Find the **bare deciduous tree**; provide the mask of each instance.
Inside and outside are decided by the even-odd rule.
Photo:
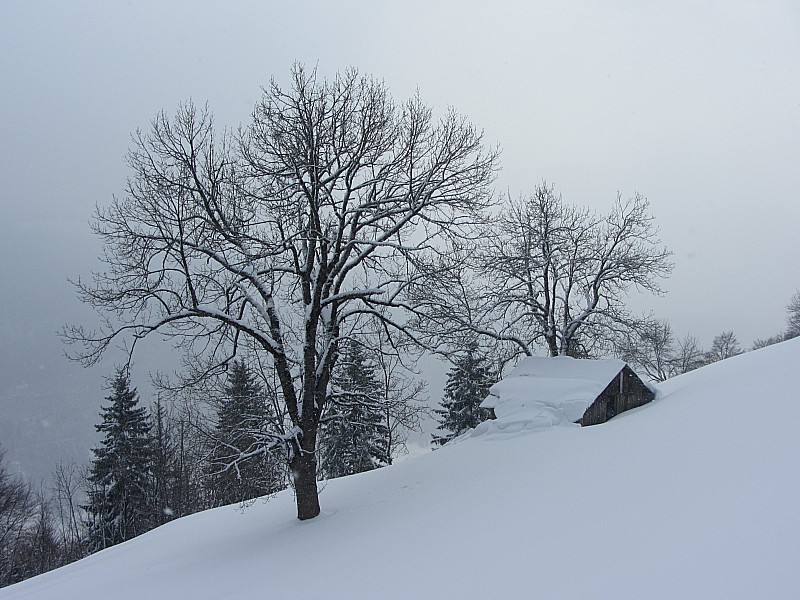
[[[15,583],[36,574],[31,564],[30,537],[37,519],[38,507],[35,494],[30,485],[20,476],[13,476],[8,470],[4,462],[5,450],[0,447],[0,588]]]
[[[785,339],[791,339],[796,337],[800,337],[800,291],[797,291],[792,297],[786,308],[787,312],[787,328],[785,334]]]
[[[776,344],[786,340],[787,338],[786,334],[780,333],[764,338],[758,338],[754,340],[750,350],[756,350]]]
[[[761,339],[754,340],[752,347],[753,350],[759,349],[791,339],[796,337],[800,337],[800,291],[797,291],[792,297],[789,303],[786,307],[786,328],[783,332]]]
[[[678,342],[674,362],[675,374],[681,374],[689,372],[703,366],[705,353],[700,346],[695,336],[688,334]]]
[[[406,301],[406,289],[420,277],[420,267],[444,235],[466,235],[486,201],[498,153],[484,150],[480,132],[451,110],[438,122],[418,98],[396,106],[383,84],[350,71],[325,82],[296,66],[288,91],[273,81],[255,109],[251,124],[237,135],[216,132],[209,112],[183,105],[173,119],[158,114],[149,133],[137,133],[128,158],[132,172],[126,195],[95,214],[94,229],[104,242],[105,272],[96,274],[92,283],[79,283],[81,297],[105,315],[105,326],[98,333],[78,327],[65,330],[66,339],[85,344],[77,357],[91,365],[113,341],[126,337],[132,344],[154,332],[169,336],[192,352],[206,357],[212,367],[229,361],[244,338],[269,357],[278,379],[280,397],[292,426],[287,432],[274,432],[274,444],[287,444],[299,519],[311,519],[319,513],[316,467],[317,434],[341,340],[368,321],[376,321],[391,335],[408,331],[403,312],[415,308]]]
[[[714,337],[711,346],[704,356],[705,363],[708,364],[726,359],[739,354],[743,352],[735,335],[732,331],[726,331]]]
[[[377,353],[378,366],[376,370],[381,386],[382,397],[381,402],[388,436],[387,443],[389,463],[397,456],[407,452],[408,431],[420,431],[422,417],[429,415],[430,411],[424,403],[427,384],[414,378],[398,355],[387,353]]]
[[[660,382],[672,377],[694,370],[706,364],[704,352],[693,335],[688,334],[681,340],[676,340],[670,323],[664,320],[646,318],[625,332],[617,349],[617,354],[632,365],[641,370],[653,381]]]
[[[82,471],[73,464],[69,465],[62,463],[57,465],[52,475],[53,481],[52,499],[62,545],[65,563],[73,562],[85,556],[87,552],[86,535],[86,529],[80,506],[83,501],[82,489],[88,477],[88,473]]]
[[[675,374],[675,341],[671,325],[665,320],[647,319],[627,333],[624,338],[618,352],[621,358],[630,364],[640,369],[653,381],[662,382]]]
[[[426,291],[428,320],[462,337],[469,331],[485,335],[510,345],[519,353],[532,354],[537,346],[543,345],[550,355],[586,356],[594,353],[613,338],[619,328],[635,321],[624,307],[624,296],[632,288],[658,293],[660,279],[671,272],[670,253],[660,245],[646,199],[639,195],[625,201],[618,197],[610,214],[601,217],[586,210],[567,205],[551,186],[542,183],[529,197],[509,202],[497,219],[494,228],[487,230],[476,248],[467,250],[448,266],[441,260],[438,290]],[[473,276],[464,273],[465,264],[473,266]]]

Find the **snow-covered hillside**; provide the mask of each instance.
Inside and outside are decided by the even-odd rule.
[[[670,598],[791,598],[800,590],[800,387],[800,338],[718,363],[660,385],[657,401],[624,414],[603,425],[586,428],[564,426],[532,430],[498,424],[432,453],[381,470],[327,482],[321,496],[323,515],[309,522],[297,522],[290,491],[243,511],[230,506],[191,516],[51,573],[0,591],[0,599],[197,598]]]

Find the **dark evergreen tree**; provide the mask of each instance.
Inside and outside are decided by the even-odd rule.
[[[374,469],[389,464],[389,429],[387,425],[383,389],[375,374],[375,366],[359,343],[352,341],[347,344],[343,355],[332,378],[332,391],[329,404],[330,408],[321,429],[320,451],[320,470],[323,477],[334,478]]]
[[[285,486],[285,468],[273,449],[274,437],[266,434],[274,417],[263,389],[243,359],[232,363],[224,389],[223,397],[218,405],[213,448],[210,459],[209,486],[212,503],[216,506],[245,501],[273,493]]]
[[[490,386],[496,381],[495,375],[484,356],[479,354],[477,344],[472,343],[462,355],[455,359],[453,368],[449,371],[441,408],[434,411],[439,417],[439,430],[445,433],[434,434],[432,442],[436,445],[443,445],[455,437],[476,426],[490,416],[490,411],[479,406],[488,395]]]
[[[152,477],[153,455],[151,437],[151,423],[145,408],[139,406],[137,392],[131,388],[129,378],[125,370],[120,369],[111,382],[111,395],[105,399],[111,404],[101,409],[102,423],[96,426],[97,431],[104,435],[100,447],[93,449],[94,459],[90,468],[87,512],[90,550],[98,550],[132,538],[148,530],[154,525],[152,515]]]

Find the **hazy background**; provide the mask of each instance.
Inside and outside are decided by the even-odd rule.
[[[58,460],[87,460],[102,397],[102,378],[112,372],[115,356],[90,371],[66,361],[55,331],[66,323],[94,324],[94,314],[78,302],[66,279],[89,275],[100,247],[87,228],[93,208],[121,192],[128,173],[124,159],[132,130],[145,128],[158,110],[173,111],[181,100],[207,101],[220,127],[244,123],[270,76],[286,83],[292,62],[300,61],[328,76],[351,65],[383,79],[398,100],[416,93],[440,111],[452,104],[485,131],[486,142],[503,148],[498,190],[517,195],[546,179],[570,202],[606,211],[617,193],[646,195],[676,266],[663,298],[631,298],[632,307],[670,319],[679,337],[691,330],[705,346],[722,330],[734,330],[743,346],[783,329],[785,305],[799,285],[800,211],[800,5],[796,2],[493,2],[318,2],[37,2],[4,0],[0,7],[0,439],[14,465],[36,479],[45,475]],[[159,348],[135,361],[136,383],[146,392],[147,370],[171,365],[168,348]],[[430,373],[434,401],[443,381],[442,373]]]

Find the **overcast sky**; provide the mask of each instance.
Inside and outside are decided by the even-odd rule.
[[[245,121],[270,76],[284,83],[295,60],[328,75],[352,66],[383,79],[398,100],[416,92],[438,111],[452,105],[485,131],[486,142],[502,146],[502,167],[497,189],[518,195],[546,178],[569,202],[606,212],[616,195],[645,194],[676,265],[663,298],[633,298],[632,306],[671,320],[678,335],[693,331],[706,346],[717,332],[733,330],[743,345],[778,332],[784,325],[784,307],[800,284],[800,201],[800,3],[737,1],[475,2],[140,2],[39,2],[4,0],[0,5],[0,339],[0,409],[7,390],[60,385],[59,378],[90,382],[107,373],[84,371],[63,361],[55,329],[68,322],[93,323],[93,314],[80,304],[65,280],[90,273],[99,247],[87,228],[92,210],[123,191],[127,170],[124,159],[132,130],[146,128],[157,110],[173,111],[183,99],[209,104],[218,125],[234,127]]]

